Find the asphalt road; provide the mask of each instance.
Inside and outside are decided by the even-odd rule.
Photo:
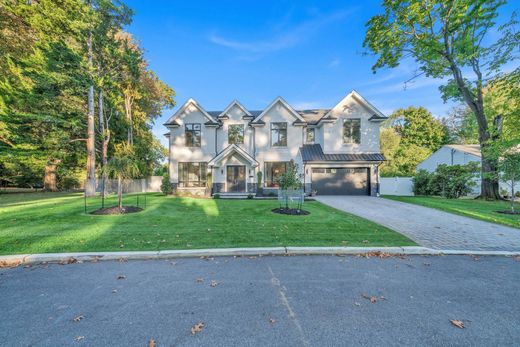
[[[445,346],[520,346],[520,261],[507,257],[425,256],[378,258],[323,256],[274,257],[244,258],[188,259],[152,261],[102,262],[65,265],[40,265],[26,268],[0,269],[0,345],[7,346],[147,346],[153,338],[157,346]],[[460,329],[450,323],[451,318],[462,321],[466,328]],[[201,322],[205,324],[199,333],[191,334],[192,327]]]

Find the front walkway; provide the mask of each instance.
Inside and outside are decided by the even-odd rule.
[[[422,246],[435,249],[456,250],[516,251],[520,250],[520,230],[513,228],[456,215],[430,208],[381,198],[354,196],[317,196],[316,200],[340,210],[357,215],[397,231],[413,240]]]

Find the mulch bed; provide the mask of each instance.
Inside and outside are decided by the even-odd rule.
[[[498,213],[505,214],[516,215],[520,215],[520,211],[516,211],[514,212],[510,210],[503,210],[499,211],[495,211]]]
[[[133,206],[123,206],[121,211],[117,206],[113,206],[115,207],[102,208],[91,212],[91,214],[98,215],[108,215],[121,214],[136,213],[142,211],[143,209],[139,207]]]
[[[274,213],[289,215],[308,215],[311,213],[308,211],[300,209],[288,208],[276,208],[271,211]]]

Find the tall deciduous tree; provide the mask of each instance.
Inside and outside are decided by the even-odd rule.
[[[520,41],[520,33],[515,31],[516,19],[515,14],[510,21],[495,30],[498,9],[504,4],[506,0],[459,0],[455,1],[437,0],[383,0],[384,13],[373,17],[367,23],[368,28],[364,42],[364,46],[377,55],[378,59],[373,67],[374,71],[383,67],[396,67],[403,59],[412,58],[418,63],[421,73],[432,78],[450,78],[448,82],[440,88],[444,99],[454,99],[463,100],[473,112],[478,124],[479,140],[482,150],[482,172],[481,197],[488,199],[499,199],[498,182],[496,178],[497,162],[486,155],[486,148],[492,142],[497,122],[491,122],[487,119],[483,91],[487,81],[501,73],[499,68],[515,59]],[[493,30],[498,39],[494,40],[488,33]]]
[[[381,132],[380,140],[382,152],[388,160],[381,167],[381,173],[386,176],[395,175],[401,176],[404,175],[408,176],[414,174],[418,164],[447,142],[448,136],[446,127],[427,110],[423,107],[415,107],[411,106],[405,109],[398,109],[392,113]]]

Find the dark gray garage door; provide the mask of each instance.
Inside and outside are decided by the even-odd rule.
[[[317,195],[369,195],[369,191],[370,185],[368,168],[314,168],[312,171],[312,189],[317,191]]]

